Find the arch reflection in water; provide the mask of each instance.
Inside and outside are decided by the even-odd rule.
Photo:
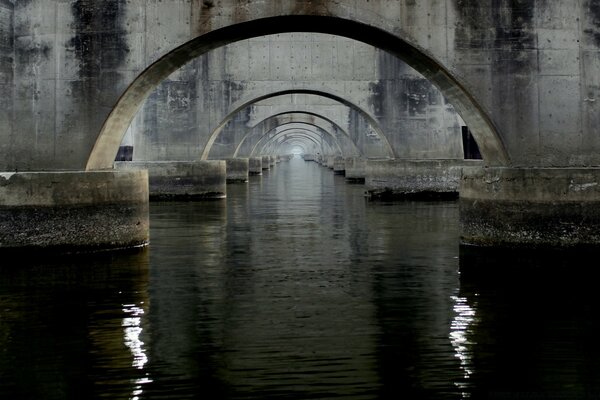
[[[145,313],[143,306],[144,302],[140,302],[140,306],[133,304],[123,304],[123,311],[126,315],[123,319],[122,325],[124,329],[124,343],[130,350],[133,357],[132,366],[138,369],[143,370],[148,360],[144,347],[144,343],[140,337],[142,333],[142,317]],[[138,400],[143,392],[142,386],[152,382],[147,373],[145,377],[135,379],[131,382],[135,385],[132,392],[131,400]]]

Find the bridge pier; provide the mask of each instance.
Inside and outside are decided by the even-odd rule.
[[[461,244],[488,247],[494,246],[509,247],[575,247],[596,246],[600,245],[600,168],[474,168],[464,168],[460,188],[460,204]]]
[[[249,175],[262,175],[262,158],[260,157],[251,157],[253,158],[249,158]]]
[[[360,157],[349,157],[345,159],[345,177],[347,182],[361,183],[365,182],[366,171],[367,159]]]
[[[205,199],[220,199],[226,197],[226,182],[227,176],[225,160],[203,160],[190,162],[182,161],[115,162],[115,168],[121,170],[138,170],[143,169],[148,170],[149,184],[149,196],[151,200],[182,200]]]
[[[249,158],[230,158],[226,160],[227,183],[243,183],[248,182],[249,170]]]
[[[345,159],[341,156],[335,156],[333,164],[333,168],[334,174],[339,175],[345,175]]]
[[[262,156],[262,170],[269,170],[270,168],[271,163],[270,160],[270,156]]]
[[[148,173],[142,170],[120,171],[87,171],[0,173],[0,250],[25,252],[42,250],[60,253],[72,253],[89,252],[143,246],[148,243],[149,237]]]
[[[467,165],[482,165],[480,160],[471,160],[450,159],[442,160],[418,160],[394,159],[392,160],[368,160],[366,166],[366,173],[365,182],[367,195],[374,198],[395,197],[434,198],[458,198],[461,169]]]

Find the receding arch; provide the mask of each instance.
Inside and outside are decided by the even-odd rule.
[[[202,151],[200,159],[204,160],[208,159],[211,149],[219,135],[225,127],[233,118],[236,114],[255,103],[275,97],[293,94],[307,94],[319,96],[336,101],[358,112],[373,128],[378,136],[383,142],[390,156],[394,158],[396,154],[387,137],[383,132],[377,119],[373,116],[365,109],[341,96],[330,91],[301,88],[300,89],[294,88],[295,89],[283,90],[274,92],[259,96],[255,96],[250,99],[245,99],[234,103],[232,111],[226,115],[218,126],[212,132],[207,143]]]
[[[256,149],[256,154],[262,154],[268,146],[274,143],[281,143],[277,140],[296,139],[305,139],[311,141],[317,148],[320,147],[321,151],[325,151],[322,145],[326,144],[329,148],[331,145],[326,142],[324,143],[317,140],[317,137],[322,140],[323,136],[321,134],[311,131],[307,129],[290,128],[279,132],[275,135],[267,140],[261,147]]]
[[[259,141],[279,126],[296,122],[303,122],[311,125],[315,125],[315,119],[324,121],[332,126],[336,131],[341,133],[346,142],[350,147],[355,155],[361,155],[362,153],[346,131],[334,121],[322,115],[313,112],[305,111],[291,111],[275,114],[264,119],[255,125],[243,138],[238,145],[233,156],[238,156],[240,149],[242,149],[247,141],[257,135],[261,135]],[[256,128],[263,125],[270,125],[272,127],[266,131],[258,132]],[[336,134],[329,132],[335,139],[337,139]]]
[[[329,142],[327,144],[331,150],[335,152],[336,147],[339,154],[343,154],[343,151],[337,138],[331,133],[319,126],[309,122],[304,122],[290,121],[276,126],[267,132],[254,144],[250,150],[247,155],[252,156],[256,153],[256,149],[263,143],[279,135],[284,131],[274,133],[273,136],[269,136],[272,132],[283,126],[294,124],[306,125],[308,127],[303,130],[314,135],[319,135],[322,140],[328,138]],[[317,132],[310,130],[310,127],[316,128]],[[293,129],[300,129],[298,128],[290,128]]]
[[[86,170],[111,169],[115,155],[130,123],[144,101],[155,87],[172,73],[191,60],[211,50],[236,41],[273,34],[297,32],[314,32],[342,36],[368,44],[395,55],[432,82],[450,102],[469,126],[478,144],[486,163],[490,165],[505,165],[509,163],[509,158],[501,137],[492,121],[483,108],[461,82],[444,66],[425,50],[393,33],[371,25],[339,17],[310,15],[284,15],[251,20],[213,30],[189,41],[166,54],[149,66],[135,78],[119,99],[104,123],[88,158]]]

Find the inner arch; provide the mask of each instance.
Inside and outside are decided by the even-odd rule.
[[[189,61],[209,51],[236,41],[273,34],[297,32],[314,32],[341,36],[363,42],[395,55],[432,82],[455,108],[471,129],[486,163],[490,165],[506,165],[510,161],[501,139],[491,120],[474,98],[459,81],[438,61],[424,50],[391,33],[376,27],[352,20],[337,17],[308,15],[287,15],[265,18],[261,18],[216,29],[191,40],[166,54],[148,67],[139,75],[122,95],[104,123],[88,159],[86,170],[111,169],[114,158],[130,123],[144,101],[158,84]]]
[[[378,136],[384,143],[390,157],[395,157],[394,151],[386,136],[383,132],[378,121],[365,109],[336,94],[324,90],[304,89],[290,89],[270,93],[247,100],[241,101],[221,122],[215,129],[210,136],[208,141],[202,152],[201,157],[202,161],[208,159],[211,149],[219,135],[225,127],[234,117],[238,113],[250,106],[263,100],[266,100],[274,97],[292,94],[307,94],[319,96],[336,101],[358,112],[373,128]]]

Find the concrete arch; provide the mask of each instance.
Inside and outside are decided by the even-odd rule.
[[[277,150],[283,145],[286,144],[290,146],[297,146],[302,147],[304,153],[307,153],[306,140],[305,142],[301,136],[282,136],[284,137],[277,139],[279,140],[271,141],[266,144],[262,151],[266,154],[270,155],[272,154],[276,154]]]
[[[271,142],[284,134],[281,132],[277,132],[270,136],[266,133],[253,147],[250,153],[250,156],[254,156],[261,153],[266,146]],[[325,131],[320,130],[325,134],[318,135],[322,141],[328,138],[337,146],[337,151],[331,143],[325,142],[328,146],[331,154],[337,154],[342,155],[344,154],[343,150],[336,139],[332,135]],[[327,150],[321,145],[323,154]]]
[[[315,136],[322,138],[321,136],[308,130],[301,131],[296,128],[292,128],[278,133],[267,141],[260,149],[256,149],[258,154],[262,154],[268,146],[272,145],[275,143],[280,143],[284,140],[290,139],[291,138],[296,140],[305,139],[310,141],[318,147],[321,147],[321,150],[324,151],[323,146],[323,142],[319,142]],[[327,144],[329,147],[329,143],[324,143]]]
[[[318,133],[310,130],[310,127],[316,128],[318,132],[321,132],[320,136],[322,140],[323,139],[328,138],[329,142],[326,143],[330,147],[331,151],[336,151],[335,148],[337,148],[337,152],[343,155],[343,151],[336,137],[331,133],[319,126],[309,122],[304,122],[290,121],[276,126],[264,134],[254,146],[250,150],[247,155],[252,157],[256,152],[257,147],[266,140],[268,140],[276,136],[282,132],[276,132],[273,136],[269,137],[269,134],[282,126],[293,124],[299,124],[308,126],[309,128],[305,128],[304,131],[312,133],[318,136]],[[298,128],[290,128],[293,129],[300,129]]]
[[[355,155],[360,155],[362,154],[360,150],[352,140],[349,134],[341,127],[329,118],[316,113],[305,111],[291,111],[276,114],[265,119],[256,124],[249,133],[244,136],[235,150],[234,157],[238,155],[241,149],[245,146],[246,142],[258,134],[257,127],[271,124],[272,128],[265,131],[264,130],[259,141],[270,133],[274,129],[282,125],[297,122],[304,122],[313,125],[315,124],[315,119],[324,121],[343,135],[341,136],[352,150]],[[331,132],[327,132],[330,134],[339,142],[339,140],[336,135]]]
[[[320,130],[317,126],[314,131],[310,129],[310,125],[306,127],[293,127],[284,129],[276,133],[270,140],[274,140],[282,136],[287,136],[302,137],[312,141],[314,143],[319,146],[327,145],[332,152],[333,150],[331,145],[328,141],[323,142],[323,138],[328,133]],[[336,141],[333,137],[329,136],[332,141]]]
[[[505,146],[492,121],[483,108],[461,82],[444,65],[425,50],[392,32],[381,28],[337,16],[299,15],[283,15],[256,19],[231,25],[210,31],[191,40],[169,52],[149,66],[137,76],[121,96],[105,121],[88,158],[86,170],[112,169],[112,163],[128,127],[134,116],[150,93],[162,80],[192,59],[213,49],[240,40],[272,34],[291,32],[315,32],[342,36],[369,44],[397,56],[432,82],[454,106],[470,128],[487,163],[491,165],[508,165],[509,159]],[[311,14],[316,12],[304,10],[300,13]]]
[[[269,93],[264,95],[238,101],[234,104],[233,109],[212,132],[206,145],[202,151],[201,158],[203,160],[208,159],[209,154],[212,147],[219,135],[228,123],[232,120],[235,115],[250,106],[258,102],[275,97],[293,94],[307,94],[319,96],[334,100],[348,107],[357,111],[360,115],[366,119],[373,128],[378,136],[384,143],[391,157],[395,157],[395,153],[388,139],[381,128],[378,120],[365,109],[341,96],[330,91],[301,88],[297,89],[292,89]]]

